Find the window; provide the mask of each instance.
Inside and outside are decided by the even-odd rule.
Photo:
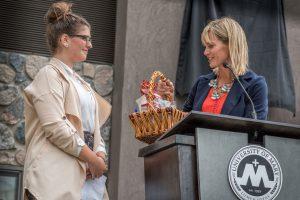
[[[21,199],[22,193],[22,174],[23,170],[22,167],[5,165],[0,165],[0,200],[11,199]]]
[[[0,0],[0,50],[5,51],[12,51],[49,56],[50,54],[46,44],[44,16],[51,4],[57,1],[29,0],[31,1],[23,0]],[[72,10],[86,18],[92,27],[93,47],[89,52],[87,62],[93,62],[113,64],[114,56],[115,31],[116,11],[116,0],[76,0],[72,1],[74,4]]]

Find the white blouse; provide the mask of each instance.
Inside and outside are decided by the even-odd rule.
[[[96,105],[96,101],[92,92],[91,88],[87,87],[83,84],[84,80],[73,70],[64,63],[58,59],[56,59],[60,61],[69,76],[70,81],[74,84],[78,94],[80,102],[81,108],[81,112],[83,131],[87,131],[91,133],[94,133],[95,129],[95,123]],[[100,151],[105,153],[106,155],[106,151],[104,147],[98,146],[96,150],[96,153]]]
[[[96,108],[95,105],[95,100],[92,93],[91,89],[83,85],[83,81],[81,77],[69,67],[61,61],[65,69],[68,74],[70,79],[75,86],[76,89],[79,97],[81,108],[81,113],[83,130],[86,131],[93,133],[94,131],[94,124]]]

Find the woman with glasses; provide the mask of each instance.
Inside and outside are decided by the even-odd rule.
[[[45,17],[46,25],[46,35],[48,44],[53,56],[49,64],[43,67],[36,76],[31,84],[24,90],[25,96],[25,122],[26,126],[25,130],[26,148],[27,152],[25,160],[24,171],[24,181],[25,199],[82,199],[82,188],[85,188],[86,180],[97,181],[106,169],[105,161],[106,157],[105,145],[100,133],[100,128],[104,123],[110,114],[111,108],[110,104],[92,90],[89,84],[84,81],[73,69],[75,63],[85,61],[89,50],[92,46],[91,41],[90,24],[82,17],[72,12],[71,9],[72,4],[64,2],[52,3]],[[108,199],[107,191],[104,184],[104,195],[95,197],[95,199]]]

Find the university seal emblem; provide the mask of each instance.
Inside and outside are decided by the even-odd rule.
[[[228,170],[228,175],[230,184],[232,189],[238,198],[242,200],[273,200],[279,193],[281,188],[282,182],[282,173],[280,165],[278,161],[274,155],[268,150],[260,146],[254,145],[250,145],[244,147],[240,149],[235,153],[231,159]]]

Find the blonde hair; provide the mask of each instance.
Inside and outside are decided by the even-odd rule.
[[[201,40],[204,45],[211,42],[211,33],[224,43],[228,45],[230,61],[231,61],[231,67],[238,76],[243,75],[246,73],[248,66],[248,47],[246,37],[244,32],[241,26],[234,20],[228,17],[222,17],[224,18],[217,19],[210,22],[208,24],[204,29],[201,35]],[[217,69],[213,71],[217,74]]]

